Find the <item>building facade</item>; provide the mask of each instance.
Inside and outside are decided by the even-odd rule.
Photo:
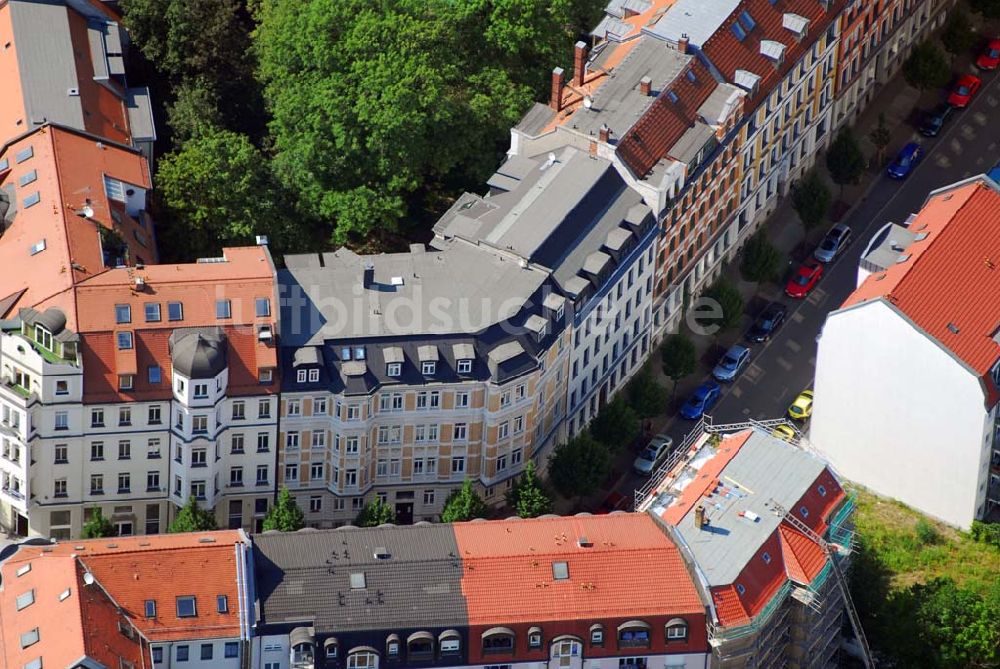
[[[841,474],[881,495],[894,498],[926,514],[963,529],[989,516],[1000,504],[1000,450],[996,439],[1000,347],[995,316],[983,307],[998,288],[992,258],[1000,254],[995,242],[1000,218],[1000,194],[995,183],[981,175],[930,193],[921,210],[902,224],[888,223],[871,239],[860,261],[858,286],[841,307],[828,315],[819,343],[811,440]]]

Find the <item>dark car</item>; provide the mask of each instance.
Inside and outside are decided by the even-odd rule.
[[[758,343],[767,341],[784,323],[787,311],[787,307],[783,304],[778,302],[773,302],[767,306],[764,310],[757,318],[747,333],[746,339],[751,342]]]
[[[925,153],[922,148],[917,142],[911,142],[904,146],[892,163],[887,167],[887,172],[890,177],[896,179],[903,179],[907,177],[919,163]]]
[[[930,137],[934,137],[938,135],[946,122],[953,112],[954,108],[946,104],[941,104],[932,111],[926,112],[919,128],[919,132],[925,136]]]

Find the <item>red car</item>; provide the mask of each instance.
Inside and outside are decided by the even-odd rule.
[[[815,260],[811,259],[803,263],[789,280],[786,285],[785,291],[788,296],[795,298],[804,298],[810,293],[822,276],[824,269],[822,264]]]
[[[981,79],[969,74],[965,74],[959,78],[947,99],[947,103],[951,106],[957,108],[962,108],[967,106],[981,86]]]
[[[989,71],[996,70],[1000,62],[1000,37],[990,41],[975,63],[978,69],[985,71]]]

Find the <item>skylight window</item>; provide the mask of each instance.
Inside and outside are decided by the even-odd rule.
[[[350,583],[351,589],[365,589],[366,585],[365,572],[358,572],[356,573],[350,573]]]
[[[31,571],[31,565],[32,564],[28,563],[23,566],[17,569],[16,574],[17,577],[21,577]]]
[[[671,90],[667,92],[667,96],[669,100],[673,103],[677,103],[678,101],[678,96]]]
[[[40,192],[36,191],[26,196],[23,200],[23,207],[28,208],[37,204],[40,202]]]
[[[691,82],[693,83],[697,81],[697,77],[694,71],[692,70],[688,70],[686,74],[686,78]]]
[[[738,18],[739,23],[740,23],[747,33],[753,31],[757,24],[747,10],[743,10]]]
[[[181,618],[186,617],[194,617],[197,615],[196,608],[196,601],[194,596],[178,596],[176,600],[177,617]]]
[[[144,605],[144,614],[146,618],[156,618],[156,604],[155,600],[145,600]]]
[[[740,25],[739,23],[734,23],[730,26],[731,30],[737,39],[742,42],[746,37],[746,33]]]
[[[17,163],[21,163],[33,157],[33,147],[29,146],[16,154],[15,156],[15,160]]]
[[[569,576],[568,562],[552,562],[552,571],[554,580],[567,580]]]
[[[32,589],[16,597],[16,610],[19,611],[33,604],[35,600],[34,593],[34,589]]]
[[[37,180],[37,170],[31,170],[20,177],[19,182],[20,186],[23,187],[29,185]]]
[[[217,609],[218,613],[228,613],[228,597],[225,595],[217,595]]]

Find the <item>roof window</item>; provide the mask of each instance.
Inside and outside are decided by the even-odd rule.
[[[738,40],[742,42],[746,37],[746,33],[739,23],[735,22],[730,26],[732,32]]]
[[[756,23],[748,11],[745,10],[741,12],[738,18],[740,25],[744,28],[747,33],[753,31],[756,26]]]
[[[24,187],[36,181],[37,179],[37,170],[32,170],[22,175],[19,179],[19,186]]]
[[[31,589],[24,593],[16,597],[16,610],[20,611],[34,603],[35,599],[34,589]]]
[[[552,571],[554,580],[567,580],[569,576],[568,562],[561,561],[561,562],[552,562]]]
[[[126,324],[131,322],[131,313],[130,306],[126,304],[115,305],[115,318],[117,324]]]
[[[31,246],[28,253],[32,256],[37,254],[45,250],[47,246],[46,244],[46,240],[42,239]]]
[[[156,618],[156,604],[155,600],[149,599],[151,600],[145,600],[144,605],[144,616],[147,618]]]
[[[33,157],[33,146],[28,146],[28,147],[20,151],[15,155],[15,159],[16,163],[22,163],[29,159]]]
[[[221,614],[228,612],[228,599],[227,595],[217,595],[217,612]]]
[[[26,648],[38,642],[40,638],[39,629],[37,627],[20,635],[20,644],[22,649]]]
[[[350,583],[351,589],[366,589],[366,580],[364,572],[350,573]]]
[[[678,101],[678,96],[672,90],[668,90],[667,92],[667,96],[668,98],[671,102],[676,104]]]
[[[746,591],[745,587],[741,584],[737,583],[735,587],[739,595],[745,595]]]
[[[23,207],[28,208],[37,204],[40,202],[40,192],[36,191],[26,196],[23,200]]]
[[[17,569],[16,574],[17,577],[21,577],[31,571],[31,563],[28,563]]]
[[[196,600],[195,596],[178,596],[176,599],[176,603],[177,617],[181,618],[188,617],[194,617],[197,615],[196,608]]]

